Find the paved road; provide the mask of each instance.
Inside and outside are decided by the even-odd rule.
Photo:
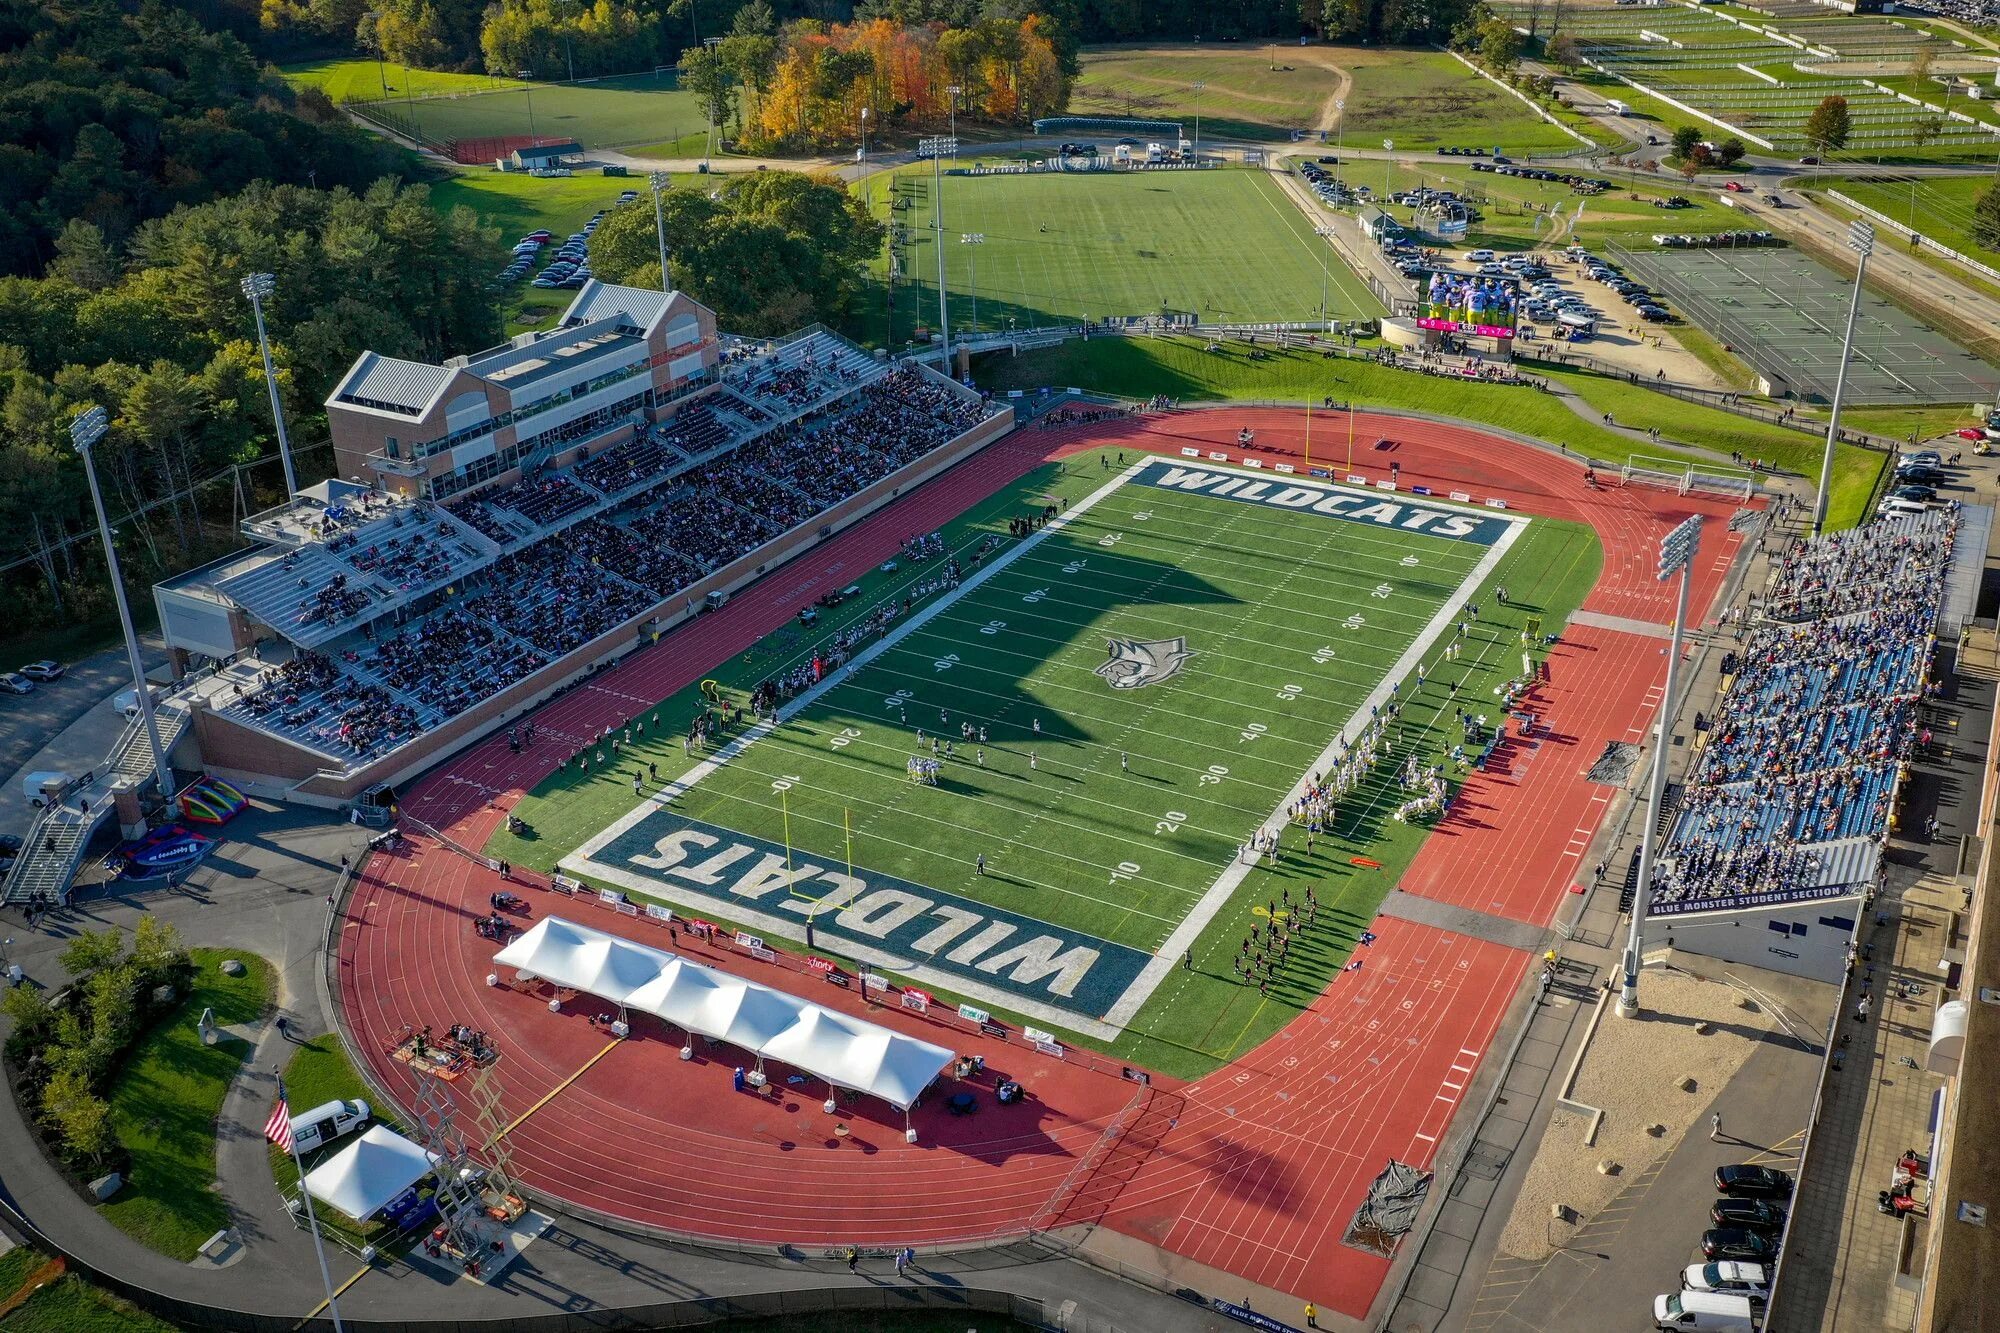
[[[0,774],[6,775],[0,791],[0,832],[23,833],[31,815],[18,778],[26,771],[93,766],[101,762],[123,727],[123,718],[104,703],[133,685],[123,646],[101,651],[71,665],[61,681],[40,685],[28,696],[0,695]],[[156,634],[141,637],[142,658],[150,672],[167,661],[163,643]],[[89,716],[89,726],[75,726]]]
[[[108,1272],[171,1296],[297,1319],[319,1303],[320,1279],[308,1240],[290,1223],[272,1179],[260,1131],[275,1092],[272,1071],[293,1053],[270,1020],[284,1012],[299,1031],[324,1033],[330,1025],[318,992],[319,945],[342,854],[354,855],[362,833],[313,811],[260,808],[229,825],[229,839],[179,890],[144,890],[113,896],[84,891],[77,906],[28,929],[18,909],[0,909],[0,929],[33,985],[54,987],[67,980],[55,957],[80,929],[130,928],[145,914],[175,924],[190,944],[244,949],[270,959],[279,968],[278,1008],[256,1027],[254,1053],[226,1098],[218,1128],[219,1187],[244,1242],[244,1257],[230,1268],[197,1270],[149,1251],[105,1222],[41,1154],[11,1097],[0,1098],[0,1195],[58,1244]],[[851,1276],[841,1263],[801,1252],[721,1253],[671,1246],[561,1217],[493,1286],[443,1282],[430,1270],[401,1262],[380,1264],[340,1297],[342,1314],[350,1317],[508,1319],[564,1311],[603,1310],[685,1300],[841,1288],[849,1298],[918,1287],[1007,1291],[1040,1299],[1052,1316],[1068,1300],[1099,1329],[1147,1329],[1162,1333],[1218,1333],[1231,1324],[1204,1308],[1031,1246],[1019,1245],[931,1259],[911,1278],[897,1279],[888,1260],[866,1262]],[[360,1271],[359,1261],[336,1251],[331,1254],[336,1285]]]

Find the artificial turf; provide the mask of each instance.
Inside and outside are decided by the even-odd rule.
[[[655,144],[705,132],[705,116],[694,93],[679,91],[670,72],[662,75],[638,74],[571,84],[516,85],[510,90],[394,102],[391,109],[415,124],[424,136],[441,141],[535,134],[544,140],[571,137],[588,149]]]
[[[786,908],[780,858],[880,885],[968,912],[1045,923],[1068,943],[1096,941],[1114,964],[1135,968],[1159,950],[1303,776],[1320,768],[1334,736],[1368,716],[1370,693],[1396,679],[1402,711],[1391,755],[1351,795],[1309,857],[1295,828],[1281,865],[1261,865],[1218,890],[1184,968],[1169,969],[1119,1037],[1090,1043],[1165,1072],[1195,1076],[1249,1049],[1318,995],[1423,839],[1425,823],[1397,821],[1403,763],[1448,763],[1458,703],[1498,718],[1495,690],[1517,669],[1527,616],[1554,632],[1594,581],[1601,558],[1594,536],[1579,525],[1532,519],[1486,580],[1510,588],[1507,607],[1466,585],[1483,612],[1457,662],[1441,666],[1442,641],[1404,659],[1489,547],[1128,483],[969,588],[933,594],[937,614],[660,810],[634,802],[633,769],[658,763],[662,783],[688,769],[679,738],[699,700],[681,696],[610,765],[567,766],[516,808],[533,834],[496,836],[491,854],[547,867],[630,811],[647,811],[627,838],[594,853],[594,867],[618,866],[618,883],[731,924],[767,908],[799,939],[809,904]],[[996,532],[1007,554],[1006,519],[1047,503],[1077,502],[1103,484],[1108,469],[1089,456],[1029,478],[945,528],[946,544],[965,554]],[[1267,994],[1237,981],[1230,963],[1271,902],[1314,886],[1323,914]],[[724,844],[745,834],[764,843],[765,892],[692,887],[652,836],[691,828]],[[1096,674],[1114,637],[1154,641],[1184,636],[1194,656],[1162,684],[1116,691]],[[810,656],[835,624],[787,630],[713,676],[735,693]],[[981,970],[978,950],[950,967],[949,953],[978,936],[969,926],[932,959],[924,984],[947,998],[1017,980],[1026,969]],[[1110,1001],[1088,981],[1061,997],[1035,977],[1011,993],[1089,1020]],[[839,624],[937,574],[937,562],[874,576]],[[908,760],[928,756],[940,713],[955,750],[934,787],[909,780]],[[986,744],[961,738],[962,723],[988,728]],[[840,917],[829,910],[819,927],[839,938]],[[1037,1009],[1037,1024],[1078,1035]],[[1430,667],[1419,688],[1412,663]]]

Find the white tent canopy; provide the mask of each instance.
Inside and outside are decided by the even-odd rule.
[[[546,917],[494,956],[496,967],[513,968],[556,985],[591,994],[687,1030],[787,1064],[833,1085],[877,1096],[906,1111],[954,1058],[950,1051],[859,1018],[824,1009],[793,995],[558,917]]]
[[[304,1188],[315,1198],[356,1221],[365,1221],[430,1172],[438,1158],[417,1144],[379,1124],[370,1127],[356,1141],[304,1176]]]

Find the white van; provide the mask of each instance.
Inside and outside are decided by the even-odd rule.
[[[76,780],[73,774],[61,771],[34,771],[24,775],[22,781],[23,794],[33,808],[39,809],[52,802]]]
[[[302,1154],[359,1130],[367,1124],[371,1116],[370,1107],[364,1100],[333,1100],[306,1112],[291,1117],[291,1128],[297,1151]]]
[[[1610,115],[1621,117],[1629,116],[1630,112],[1628,104],[1623,101],[1615,99],[1605,99],[1605,106]]]
[[[1655,1327],[1661,1330],[1699,1330],[1703,1333],[1754,1333],[1759,1325],[1759,1315],[1748,1297],[1742,1295],[1692,1291],[1656,1296],[1654,1304]]]
[[[1922,514],[1928,511],[1930,506],[1925,503],[1891,495],[1884,499],[1878,507],[1878,515],[1886,517],[1890,516]]]
[[[1683,1271],[1683,1288],[1689,1291],[1740,1294],[1759,1299],[1768,1292],[1769,1280],[1766,1268],[1761,1264],[1737,1261],[1723,1261],[1690,1265]]]
[[[1464,262],[1475,264],[1491,262],[1495,261],[1496,255],[1494,250],[1482,248],[1468,251],[1464,256]]]

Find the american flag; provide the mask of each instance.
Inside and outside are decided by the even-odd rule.
[[[293,1139],[288,1108],[286,1100],[281,1094],[264,1129],[265,1136],[270,1141],[281,1146],[288,1154],[294,1150]]]

